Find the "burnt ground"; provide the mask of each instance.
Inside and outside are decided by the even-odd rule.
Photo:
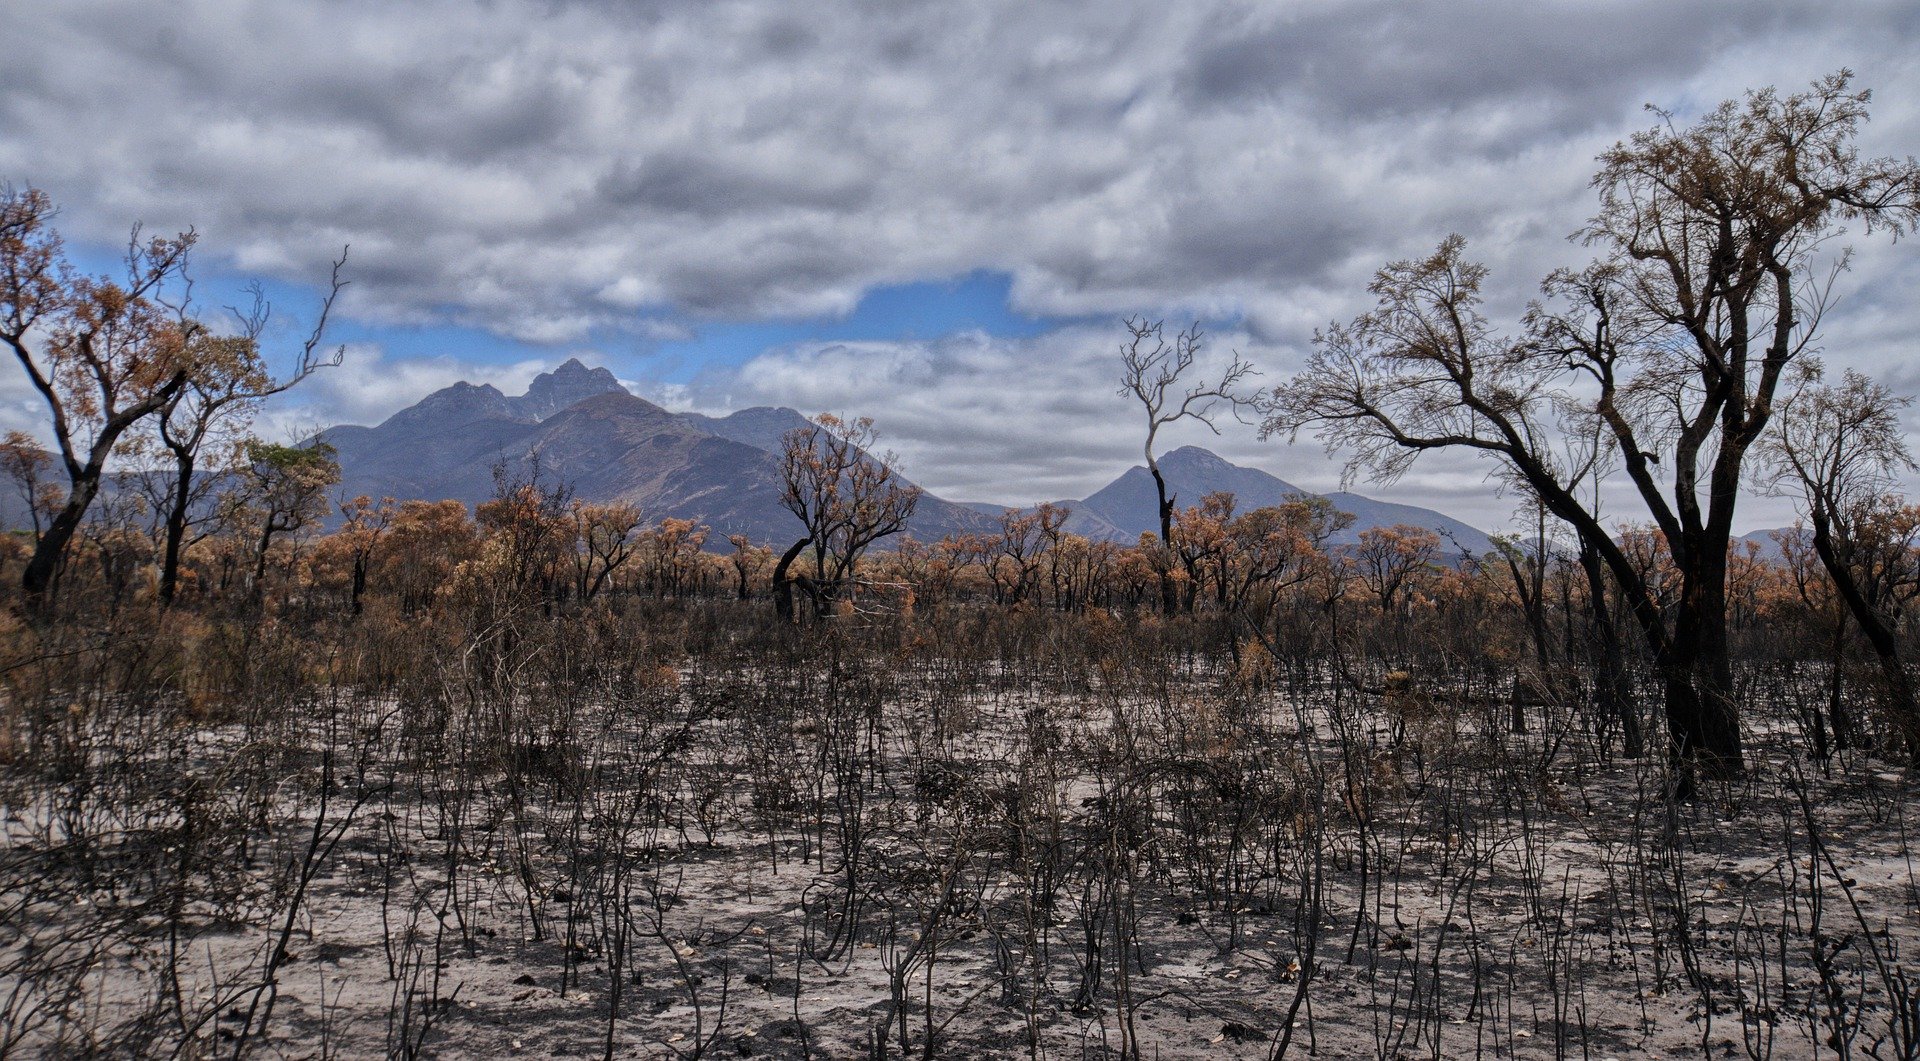
[[[6,1020],[15,1053],[331,1056],[922,1056],[1160,1057],[1913,1057],[1920,890],[1911,841],[1915,778],[1859,751],[1809,762],[1787,716],[1758,716],[1748,776],[1671,803],[1662,764],[1605,754],[1575,712],[1539,707],[1519,735],[1505,715],[1441,697],[1384,702],[1308,681],[1251,684],[1196,672],[1149,687],[1120,674],[1040,678],[996,672],[835,670],[803,674],[694,666],[560,697],[451,688],[410,699],[346,695],[183,734],[178,723],[99,711],[71,721],[96,780],[83,798],[16,764],[8,779]]]

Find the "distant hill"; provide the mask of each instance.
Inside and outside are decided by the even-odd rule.
[[[1230,463],[1205,448],[1187,446],[1173,451],[1158,459],[1170,493],[1181,508],[1197,504],[1205,494],[1223,490],[1235,494],[1237,512],[1280,504],[1291,497],[1312,494],[1267,472]],[[1090,537],[1132,542],[1145,530],[1158,531],[1157,492],[1150,472],[1143,466],[1135,466],[1084,500],[1061,502],[1075,511],[1065,528]],[[1356,522],[1333,538],[1333,544],[1352,544],[1365,529],[1403,524],[1424,527],[1441,535],[1449,551],[1478,556],[1494,548],[1486,533],[1435,510],[1386,502],[1347,492],[1324,495],[1337,509],[1354,514]]]
[[[998,518],[1010,507],[1001,504],[989,502],[955,502],[963,507],[989,517]]]
[[[1734,544],[1737,549],[1744,543],[1751,543],[1757,546],[1757,558],[1767,563],[1778,565],[1785,563],[1785,553],[1774,536],[1778,534],[1791,536],[1795,531],[1791,528],[1779,528],[1758,530],[1736,537]],[[1797,533],[1804,535],[1810,534],[1804,530]]]
[[[695,413],[678,414],[682,420],[711,434],[778,455],[782,449],[784,436],[794,429],[808,426],[809,420],[796,410],[785,407],[755,407],[736,412],[726,417],[717,418]]]
[[[525,395],[510,397],[491,386],[456,382],[372,427],[345,425],[328,429],[320,436],[336,448],[343,473],[343,494],[482,502],[493,494],[495,467],[503,462],[516,474],[525,475],[537,464],[543,476],[569,485],[581,500],[637,503],[650,519],[687,518],[712,526],[716,546],[732,533],[783,545],[799,535],[798,521],[778,503],[781,488],[777,455],[783,434],[808,422],[792,408],[753,408],[722,418],[668,411],[629,392],[604,368],[589,369],[576,359],[535,378]],[[987,529],[990,521],[976,512],[929,495],[921,501],[909,529],[922,539]]]

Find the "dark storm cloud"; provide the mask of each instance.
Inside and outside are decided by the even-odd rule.
[[[1618,105],[1623,91],[1694,69],[1732,37],[1805,19],[1811,11],[1726,1],[1688,4],[1643,0],[1613,3],[1413,4],[1391,0],[1364,0],[1308,9],[1270,9],[1260,18],[1228,17],[1214,23],[1181,80],[1196,103],[1233,105],[1255,100],[1294,102],[1335,118],[1370,121],[1535,94],[1563,113],[1571,103]]]
[[[776,173],[763,171],[751,160],[716,158],[680,151],[664,152],[631,165],[618,166],[597,185],[598,202],[618,207],[694,215],[710,218],[778,208],[808,211],[854,212],[872,201],[876,190],[867,175],[845,166],[839,174],[815,167]]]

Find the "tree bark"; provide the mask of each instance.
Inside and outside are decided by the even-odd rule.
[[[364,604],[363,598],[367,580],[368,557],[363,551],[355,554],[350,591],[350,614],[357,617],[363,614]]]
[[[1161,548],[1166,555],[1158,573],[1162,613],[1167,616],[1174,616],[1178,611],[1178,599],[1171,575],[1171,565],[1173,561],[1172,525],[1175,499],[1168,495],[1165,481],[1156,461],[1149,459],[1149,470],[1156,485]]]
[[[29,609],[36,611],[46,607],[67,548],[97,493],[107,459],[119,437],[132,425],[159,408],[186,384],[187,372],[181,369],[143,400],[103,421],[83,465],[74,454],[65,423],[65,414],[49,382],[41,376],[22,346],[15,343],[21,362],[53,408],[60,445],[70,483],[67,503],[40,539],[22,575],[23,596]]]
[[[265,519],[261,535],[256,545],[255,564],[249,595],[250,603],[257,606],[264,602],[264,582],[271,541],[277,530],[270,512]]]
[[[1690,767],[1699,767],[1710,778],[1726,778],[1740,774],[1744,764],[1743,742],[1733,690],[1726,612],[1727,534],[1702,533],[1703,542],[1693,551],[1690,576],[1685,579],[1674,630],[1675,678],[1680,676],[1684,667],[1689,688],[1673,701],[1670,688],[1669,715],[1679,752]]]
[[[194,462],[192,454],[176,450],[176,478],[166,522],[162,569],[158,590],[159,598],[163,606],[171,606],[177,593],[179,569],[191,499],[192,478],[194,473]]]
[[[1866,598],[1851,570],[1838,554],[1828,519],[1816,512],[1812,521],[1814,547],[1842,599],[1874,651],[1886,684],[1887,706],[1899,729],[1911,763],[1920,767],[1920,712],[1917,708],[1914,689],[1901,657],[1895,632]]]
[[[23,573],[22,587],[29,605],[36,608],[44,606],[53,589],[68,546],[79,527],[98,490],[98,473],[72,484],[67,502],[52,521],[40,540]]]
[[[797,540],[781,557],[772,575],[772,586],[777,617],[791,623],[794,619],[792,583],[788,573],[793,562],[811,541],[810,537]]]

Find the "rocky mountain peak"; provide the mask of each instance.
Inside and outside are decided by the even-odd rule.
[[[527,394],[511,400],[513,414],[523,418],[541,421],[585,399],[611,393],[630,394],[605,367],[588,368],[578,358],[570,358],[553,371],[536,376],[529,386]]]
[[[499,390],[489,384],[475,385],[462,380],[430,394],[419,402],[394,414],[381,426],[398,430],[422,429],[435,430],[486,418],[509,415],[510,401]]]

